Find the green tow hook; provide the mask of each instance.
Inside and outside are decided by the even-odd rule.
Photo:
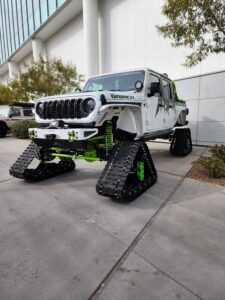
[[[144,162],[138,161],[137,164],[137,176],[140,181],[144,181],[145,177],[144,170]]]

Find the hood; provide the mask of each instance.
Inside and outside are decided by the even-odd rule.
[[[111,101],[115,102],[116,101],[120,102],[129,101],[142,101],[144,98],[144,93],[142,92],[132,92],[108,91],[99,91],[97,92],[82,92],[67,94],[50,96],[42,98],[36,100],[36,104],[39,101],[45,101],[66,99],[77,98],[83,98],[92,97],[96,99],[96,100],[100,100],[103,94],[106,99],[106,100],[111,102]]]

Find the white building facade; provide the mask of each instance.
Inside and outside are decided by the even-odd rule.
[[[55,57],[60,58],[66,63],[75,64],[79,73],[84,74],[86,78],[92,75],[136,68],[149,67],[162,73],[167,73],[173,79],[195,76],[210,72],[225,70],[225,55],[213,55],[197,66],[191,69],[187,69],[182,65],[189,50],[184,48],[172,48],[170,40],[165,39],[157,32],[156,25],[164,24],[166,20],[160,11],[165,0],[57,0],[27,0],[13,1],[0,0],[0,50],[0,82],[6,82],[14,77],[16,73],[22,71],[33,61],[37,61],[41,56],[47,59]],[[4,9],[15,14],[15,9],[21,10],[20,16],[22,21],[9,23],[4,16]],[[8,45],[8,52],[4,44],[11,39],[9,35],[7,40],[7,27],[14,31],[14,35],[21,34],[20,43],[14,38],[14,44]],[[192,100],[199,100],[190,98],[196,85],[193,85],[189,91],[179,88],[182,97]],[[191,106],[194,110],[191,116],[193,122],[200,121],[194,117],[196,113],[196,106]],[[16,8],[11,7],[7,7],[8,3],[14,3]],[[23,29],[23,36],[20,31],[21,25]],[[30,9],[28,3],[33,3]],[[198,139],[194,132],[196,143]],[[19,2],[21,7],[17,6]],[[29,27],[27,31],[26,25]],[[221,118],[225,121],[225,117]]]

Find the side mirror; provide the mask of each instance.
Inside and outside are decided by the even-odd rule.
[[[76,88],[75,91],[76,92],[81,92],[81,89],[80,88]]]
[[[153,96],[157,93],[159,94],[161,93],[160,86],[160,82],[152,82],[150,86],[150,93],[148,95],[149,97]]]

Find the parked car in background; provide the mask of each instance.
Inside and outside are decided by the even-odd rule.
[[[0,105],[0,138],[1,138],[5,137],[7,133],[10,129],[11,127],[16,121],[34,119],[34,115],[33,111],[34,105],[33,103],[22,103],[18,102],[11,105]]]

